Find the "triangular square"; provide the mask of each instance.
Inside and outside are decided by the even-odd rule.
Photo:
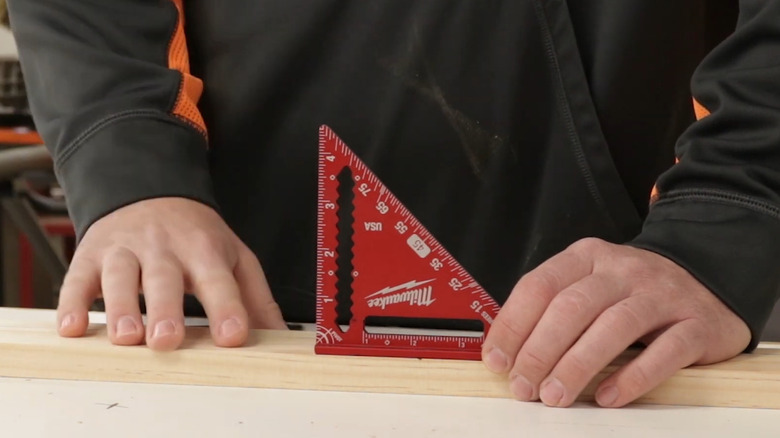
[[[341,139],[327,125],[320,128],[318,183],[317,314],[317,339],[315,352],[326,354],[336,354],[479,360],[483,340],[499,309],[498,305]],[[424,335],[386,329],[368,332],[368,321],[419,319],[475,320],[483,331],[474,335],[460,334]],[[344,294],[351,289],[351,297]]]

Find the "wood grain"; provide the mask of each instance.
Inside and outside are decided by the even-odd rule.
[[[511,397],[506,377],[492,374],[479,361],[429,360],[314,355],[314,336],[312,332],[252,331],[247,347],[232,349],[214,347],[205,327],[189,327],[186,341],[181,349],[171,352],[154,352],[143,346],[123,347],[110,345],[103,324],[92,324],[86,337],[70,339],[58,337],[51,323],[2,319],[0,323],[0,376],[30,378],[268,388],[486,397]],[[780,347],[764,343],[756,352],[714,365],[688,368],[680,371],[660,386],[640,399],[638,403],[672,405],[766,408],[780,409]],[[595,385],[618,366],[636,354],[628,351],[594,379],[580,399],[586,401],[592,400]]]

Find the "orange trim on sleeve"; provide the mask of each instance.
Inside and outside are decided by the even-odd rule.
[[[205,137],[207,130],[204,121],[197,105],[203,90],[203,81],[190,74],[189,58],[184,28],[184,17],[183,0],[171,0],[178,10],[178,19],[177,26],[169,47],[169,68],[180,71],[183,77],[176,103],[173,109],[173,114],[192,124],[202,132]]]
[[[695,115],[697,120],[701,120],[710,115],[711,113],[708,109],[701,104],[696,98],[693,98],[693,107]],[[660,193],[657,185],[654,185],[651,191],[650,200],[651,204],[657,201]],[[679,158],[675,158],[675,164],[679,164]]]
[[[658,186],[654,184],[652,188],[651,194],[650,197],[650,203],[652,203],[656,202],[659,196],[659,191],[657,187]]]
[[[657,201],[658,198],[660,194],[657,184],[654,184],[652,188],[652,189],[650,197],[650,202],[651,204]],[[680,160],[678,159],[680,158],[675,158],[675,164],[678,164]]]
[[[698,100],[694,98],[693,100],[693,104],[695,115],[697,120],[700,120],[710,115],[711,114],[709,110],[701,104]]]

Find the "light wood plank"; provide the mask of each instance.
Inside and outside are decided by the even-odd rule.
[[[110,345],[103,324],[93,324],[85,338],[65,339],[57,336],[51,323],[5,319],[0,322],[0,376],[9,377],[219,386],[346,391],[511,398],[506,377],[492,374],[479,361],[428,360],[314,355],[314,336],[313,332],[252,331],[247,347],[234,349],[214,347],[206,328],[189,327],[186,342],[180,350],[162,353],[154,352],[145,347],[122,347]],[[780,349],[768,343],[755,352],[720,364],[684,369],[638,401],[649,404],[765,408],[780,409]],[[603,371],[589,386],[580,400],[592,400],[594,386],[620,364],[631,358],[628,352]]]

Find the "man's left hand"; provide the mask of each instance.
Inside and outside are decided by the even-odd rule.
[[[633,360],[600,383],[596,392],[596,402],[603,407],[620,407],[632,402],[661,383],[680,369],[695,364],[709,364],[729,359],[743,352],[752,338],[747,325],[722,302],[685,270],[668,259],[652,252],[591,238],[578,241],[521,278],[495,320],[484,343],[483,361],[492,372],[509,374],[511,391],[519,401],[541,400],[545,405],[564,407],[571,405],[589,382],[621,353],[638,340],[648,346]]]

